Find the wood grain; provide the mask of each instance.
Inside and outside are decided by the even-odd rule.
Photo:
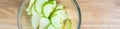
[[[120,18],[120,0],[77,0],[77,2],[78,2],[81,9],[82,17],[82,22],[81,29],[120,29],[120,20],[119,22]],[[17,15],[18,9],[20,5],[20,3],[23,1],[21,0],[0,0],[0,29],[17,29],[18,28],[17,25]]]
[[[17,29],[18,28],[17,25],[17,16],[19,5],[20,7],[21,0],[0,0],[0,29]]]
[[[120,18],[120,0],[77,0],[81,8],[82,14],[82,22],[81,29],[120,29],[120,20],[119,22]]]

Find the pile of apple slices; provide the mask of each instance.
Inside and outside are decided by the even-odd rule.
[[[71,29],[72,24],[70,19],[68,18],[66,13],[64,9],[64,6],[60,4],[58,4],[57,5],[56,0],[30,0],[26,10],[27,14],[27,15],[31,15],[31,21],[33,29]]]

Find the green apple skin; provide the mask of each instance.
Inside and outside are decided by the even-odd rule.
[[[65,20],[64,24],[63,29],[71,29],[72,25],[72,23],[70,19],[66,19],[68,20]]]
[[[51,18],[50,20],[51,20],[53,25],[58,28],[62,28],[63,24],[64,24],[64,20],[68,19],[67,18],[67,15],[66,15],[64,10],[59,10],[55,12],[54,13]]]
[[[36,29],[38,27],[40,18],[40,15],[37,13],[36,12],[34,9],[35,9],[33,5],[32,10],[32,14],[31,21],[33,29]]]
[[[43,4],[46,2],[50,1],[48,0],[37,0],[35,4],[36,6],[36,10],[40,15],[41,13]]]
[[[39,27],[39,29],[71,29],[72,24],[70,19],[69,21],[67,18],[68,18],[66,12],[65,14],[64,6],[60,4],[56,4],[56,1],[54,0],[30,0],[29,4],[26,10],[27,14],[27,15],[31,15],[31,21],[33,29],[37,29],[35,28]],[[49,17],[50,17],[50,18],[49,19]],[[65,21],[65,22],[64,23],[64,21]],[[66,26],[66,24],[67,24],[67,25]]]
[[[51,2],[47,2],[43,4],[42,9],[42,13],[44,16],[45,17],[49,17],[50,15],[54,10],[56,6],[56,1],[49,1]]]
[[[28,0],[30,1],[26,9],[27,15],[32,15],[32,9],[33,5],[35,5],[36,0]]]

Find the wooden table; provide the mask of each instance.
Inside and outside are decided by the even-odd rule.
[[[77,2],[78,2],[80,7],[81,7],[82,18],[82,22],[81,29],[120,29],[120,0],[77,0]],[[18,9],[22,0],[0,0],[0,29],[18,29],[17,24],[17,15]]]

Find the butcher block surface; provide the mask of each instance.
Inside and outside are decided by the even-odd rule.
[[[79,28],[84,29],[120,29],[120,0],[77,0],[78,3],[80,7],[81,11],[82,20],[81,21],[81,27]],[[17,22],[17,16],[18,10],[22,1],[23,0],[0,0],[0,29],[18,29]]]

